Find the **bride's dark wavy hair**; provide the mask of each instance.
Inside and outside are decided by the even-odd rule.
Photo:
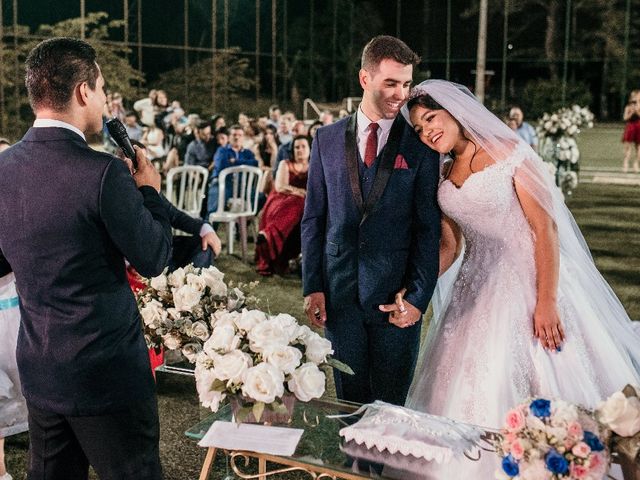
[[[420,106],[432,110],[447,110],[429,95],[430,94],[422,93],[414,96],[407,101],[407,107],[409,111],[416,106]],[[477,152],[478,148],[477,144],[470,138],[466,134],[465,130],[461,124],[456,118],[452,116],[453,119],[459,127],[463,137],[474,145],[474,153],[471,160],[471,163]],[[455,155],[453,151],[449,154],[454,161],[455,159]],[[471,170],[473,172],[472,167]]]

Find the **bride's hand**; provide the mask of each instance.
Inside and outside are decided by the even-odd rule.
[[[564,332],[555,303],[538,303],[534,312],[534,336],[538,338],[544,347],[550,350],[556,351],[560,351],[565,340],[565,336]]]

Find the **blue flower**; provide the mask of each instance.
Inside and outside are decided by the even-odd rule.
[[[593,433],[589,431],[584,431],[584,442],[590,447],[592,451],[604,451],[604,446],[601,442],[599,438]]]
[[[502,467],[504,471],[508,476],[513,477],[519,475],[519,468],[517,463],[510,453],[502,459]]]
[[[551,412],[551,403],[549,400],[541,399],[537,399],[532,401],[530,405],[530,409],[533,415],[540,418],[546,418],[550,416]]]
[[[554,449],[551,449],[547,454],[545,458],[546,468],[554,474],[560,475],[565,474],[569,472],[569,464],[562,454],[561,454]]]

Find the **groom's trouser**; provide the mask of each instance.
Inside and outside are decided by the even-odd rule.
[[[398,405],[404,405],[413,376],[418,354],[422,321],[403,329],[388,322],[388,316],[374,311],[366,313],[359,304],[348,304],[333,308],[329,307],[327,313],[326,336],[332,343],[335,357],[352,368],[356,375],[348,375],[334,370],[337,397],[342,399],[360,403],[369,403],[375,400],[379,400]]]
[[[159,455],[159,425],[156,395],[149,398],[137,398],[128,406],[116,412],[92,416],[68,416],[42,410],[27,403],[29,414],[30,455],[27,480],[87,480],[90,464],[101,480],[162,480],[162,474]]]

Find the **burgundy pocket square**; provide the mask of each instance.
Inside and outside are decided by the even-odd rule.
[[[409,169],[409,167],[403,155],[402,154],[398,154],[395,159],[394,168],[395,169]]]

